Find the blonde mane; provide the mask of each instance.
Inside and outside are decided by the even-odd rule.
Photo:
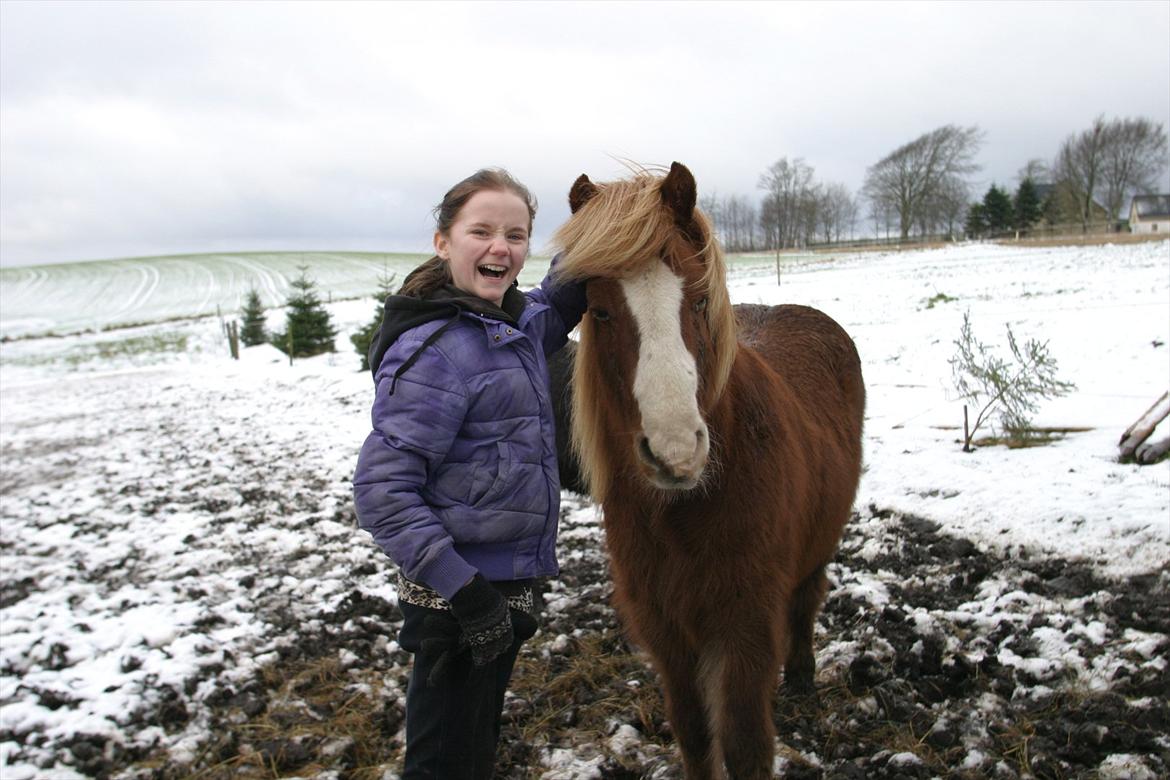
[[[563,253],[556,273],[571,279],[603,278],[618,279],[630,277],[648,264],[668,259],[676,268],[695,261],[702,264],[703,272],[697,283],[707,298],[706,312],[712,339],[712,372],[702,382],[702,394],[709,404],[721,397],[729,379],[737,350],[735,320],[726,284],[726,264],[709,218],[697,207],[692,216],[703,242],[696,252],[691,238],[687,238],[662,200],[660,187],[664,178],[641,170],[629,179],[596,184],[597,193],[557,230],[552,243]],[[595,499],[603,500],[608,487],[609,459],[602,444],[602,388],[577,369],[573,409],[573,440],[585,478]],[[592,348],[591,322],[583,321],[577,363],[579,369]]]

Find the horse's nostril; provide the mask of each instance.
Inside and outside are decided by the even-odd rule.
[[[642,457],[648,462],[654,465],[660,465],[660,462],[653,452],[650,447],[648,437],[642,436],[639,440],[639,451]]]

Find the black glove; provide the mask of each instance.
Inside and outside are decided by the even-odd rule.
[[[511,608],[511,615],[514,634],[515,638],[524,641],[529,639],[536,633],[539,628],[539,624],[536,618],[531,614],[522,610]]]
[[[452,611],[462,630],[461,640],[470,647],[474,666],[479,667],[485,666],[507,651],[515,640],[510,613],[505,597],[482,576],[477,574],[470,583],[458,591],[450,600]]]
[[[466,650],[467,646],[462,637],[462,633],[458,623],[451,617],[443,612],[426,616],[423,623],[423,638],[419,643],[421,652],[427,655],[438,655],[427,678],[428,687],[436,687],[444,676],[451,661],[462,652]]]

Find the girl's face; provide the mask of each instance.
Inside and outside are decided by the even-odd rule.
[[[482,190],[471,197],[459,212],[447,235],[437,232],[434,236],[435,253],[448,263],[455,286],[499,306],[505,293],[522,270],[527,255],[529,242],[529,213],[526,203],[518,196],[508,191]]]

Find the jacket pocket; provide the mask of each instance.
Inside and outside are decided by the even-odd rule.
[[[469,497],[469,503],[474,506],[482,506],[492,502],[496,499],[505,491],[512,468],[511,448],[507,443],[502,441],[497,443],[497,459],[494,473],[491,477],[476,481]]]

